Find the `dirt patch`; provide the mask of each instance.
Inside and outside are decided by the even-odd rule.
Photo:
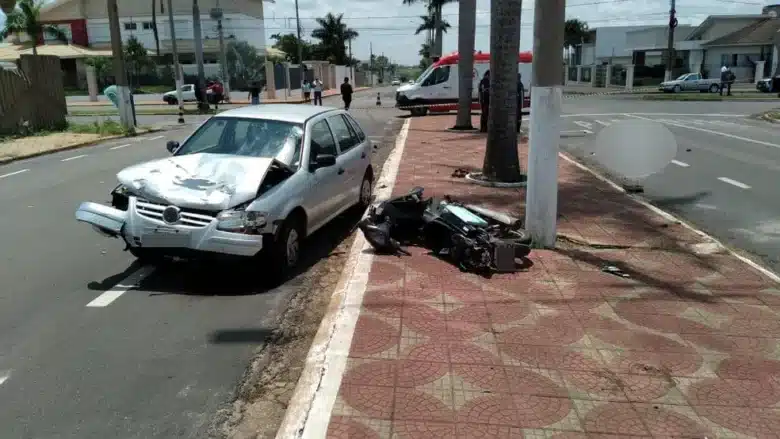
[[[6,140],[0,143],[0,163],[4,160],[15,159],[27,156],[65,149],[84,143],[96,141],[104,137],[98,134],[85,134],[65,132]]]
[[[278,318],[274,333],[255,356],[238,387],[234,401],[217,413],[209,433],[210,437],[222,439],[271,439],[275,437],[304,368],[307,355],[346,263],[355,236],[353,232],[298,280],[293,280],[297,285],[291,287],[296,289],[284,311]],[[387,126],[380,146],[375,152],[373,161],[377,182],[382,168],[394,145],[396,135],[403,121],[395,118],[393,123]]]

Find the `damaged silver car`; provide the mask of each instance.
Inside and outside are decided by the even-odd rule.
[[[113,189],[111,206],[92,202],[83,202],[76,212],[77,220],[90,224],[101,234],[122,239],[132,254],[147,263],[156,263],[170,257],[190,258],[214,254],[247,257],[266,254],[277,274],[287,273],[298,264],[301,240],[355,204],[368,205],[371,201],[373,176],[371,143],[358,123],[343,110],[319,106],[281,104],[245,107],[224,112],[209,119],[181,144],[172,141],[166,146],[173,156],[128,167],[117,174],[120,185]]]

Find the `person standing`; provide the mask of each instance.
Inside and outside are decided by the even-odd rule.
[[[480,120],[480,132],[487,132],[488,119],[489,115],[490,71],[487,69],[480,82],[478,87],[479,97],[479,101],[481,109]]]
[[[722,97],[724,88],[727,90],[727,96],[731,96],[731,87],[735,77],[730,68],[724,65],[721,69],[720,88],[720,94]]]
[[[304,95],[304,102],[308,104],[311,100],[311,86],[308,80],[304,80],[302,87]]]
[[[252,105],[257,105],[259,104],[260,96],[260,87],[256,80],[250,85],[249,91],[249,95],[248,96],[250,100]]]
[[[524,103],[525,92],[523,83],[522,82],[522,77],[521,73],[518,73],[517,86],[518,99],[517,110],[517,131],[520,132],[522,123],[522,111]]]
[[[322,82],[317,78],[315,78],[313,82],[314,104],[314,105],[318,105],[322,106]]]
[[[352,98],[353,90],[348,77],[345,77],[340,89],[342,98],[344,103],[344,109],[349,111]]]

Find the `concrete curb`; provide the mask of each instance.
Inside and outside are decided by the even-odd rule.
[[[340,387],[367,283],[374,255],[362,234],[358,234],[351,248],[346,264],[307,356],[306,363],[293,395],[289,403],[282,423],[276,435],[276,439],[325,439],[333,406]],[[386,161],[377,185],[376,199],[385,199],[390,198],[395,183],[409,130],[412,121],[407,119],[397,137],[394,149]]]
[[[96,145],[103,142],[123,138],[129,138],[156,132],[164,131],[167,129],[161,128],[153,128],[142,132],[138,132],[134,135],[116,135],[104,137],[89,141],[68,145],[61,148],[37,152],[15,157],[0,157],[0,165],[3,165],[18,161],[57,153]]]

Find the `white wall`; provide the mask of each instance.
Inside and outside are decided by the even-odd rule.
[[[722,55],[726,55],[728,63],[738,80],[750,80],[754,77],[755,68],[753,62],[748,62],[748,57],[739,55],[749,55],[750,60],[758,62],[761,48],[757,46],[736,46],[734,47],[724,47],[708,48],[706,52],[705,67],[708,71],[710,78],[719,77],[719,71],[723,64]],[[732,59],[734,54],[738,55],[737,64],[733,66]]]
[[[631,56],[632,52],[627,45],[627,32],[641,30],[653,27],[654,26],[616,26],[614,27],[601,27],[596,29],[595,55],[596,61],[605,60],[613,56],[620,57],[627,56]]]
[[[667,47],[668,41],[668,26],[659,26],[637,31],[631,31],[626,33],[626,48],[630,50],[635,50],[659,48],[663,48]],[[674,36],[675,42],[683,41],[690,33],[694,28],[694,26],[682,25],[676,28]]]

